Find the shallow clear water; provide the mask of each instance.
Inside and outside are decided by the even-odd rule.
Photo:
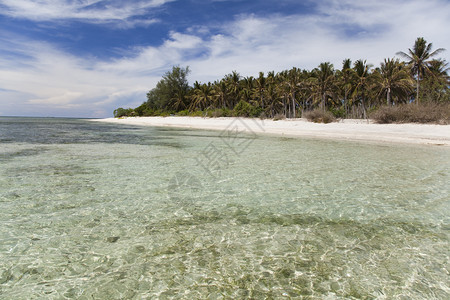
[[[0,299],[154,299],[184,298],[189,299],[271,298],[338,299],[446,299],[450,297],[449,272],[450,150],[442,147],[324,141],[309,139],[294,139],[227,132],[218,132],[100,124],[84,120],[0,118]]]

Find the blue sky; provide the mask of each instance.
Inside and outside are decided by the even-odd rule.
[[[433,43],[435,49],[442,47],[449,49],[439,56],[450,62],[450,0],[368,0],[364,1],[338,0],[299,1],[291,0],[262,1],[230,0],[54,0],[0,0],[0,116],[110,117],[116,107],[136,107],[146,100],[146,92],[153,88],[164,73],[174,65],[189,66],[191,70],[190,81],[214,81],[235,70],[244,76],[257,76],[259,71],[280,71],[294,67],[312,69],[322,62],[329,61],[339,68],[344,57],[354,60],[362,58],[376,66],[385,58],[394,57],[396,52],[405,51],[413,45],[415,39],[420,36]]]

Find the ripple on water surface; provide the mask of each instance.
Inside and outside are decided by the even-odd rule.
[[[3,131],[0,117],[0,299],[49,298],[58,299],[209,298],[214,299],[245,298],[264,299],[288,297],[309,299],[362,298],[447,299],[449,295],[449,187],[449,152],[445,148],[385,145],[247,136],[240,139],[248,142],[242,151],[233,151],[216,132],[150,128],[106,126],[78,120],[35,120],[43,132],[32,138],[18,128],[20,139],[16,140]],[[221,167],[206,160],[205,153],[222,153]],[[51,142],[45,142],[45,129],[52,133]]]

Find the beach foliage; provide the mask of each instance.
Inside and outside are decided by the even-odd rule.
[[[233,112],[234,116],[251,117],[257,117],[262,114],[261,113],[262,109],[263,108],[252,105],[244,100],[240,100],[238,104],[234,107]]]
[[[336,119],[333,114],[329,111],[324,111],[323,109],[319,108],[314,110],[305,112],[303,116],[305,118],[309,121],[316,123],[330,123],[336,121]]]
[[[130,108],[126,109],[122,108],[116,108],[118,109],[114,110],[114,117],[118,118],[128,116],[134,116],[135,112],[134,113],[134,109]]]
[[[425,123],[446,124],[450,124],[450,103],[433,103],[430,102],[426,103],[422,103],[418,105],[402,104],[395,106],[384,106],[373,112],[370,116],[376,122],[381,124],[392,123]]]
[[[206,116],[209,117],[231,117],[233,116],[233,112],[226,108],[215,108],[217,109],[207,110],[206,112]]]
[[[157,83],[155,88],[151,90],[147,93],[147,100],[146,105],[151,109],[156,110],[158,109],[166,111],[170,110],[174,110],[178,111],[184,109],[188,106],[188,101],[187,97],[190,89],[187,78],[190,71],[188,67],[174,66],[171,71],[166,72],[162,79]]]
[[[301,69],[296,67],[278,72],[260,72],[255,76],[242,76],[236,70],[215,81],[203,83],[196,80],[191,87],[187,79],[190,72],[189,67],[175,66],[163,76],[156,86],[147,93],[147,100],[135,109],[118,108],[114,112],[114,117],[133,116],[165,116],[170,115],[216,117],[238,116],[243,117],[276,118],[295,118],[309,116],[310,121],[321,122],[331,121],[337,118],[361,118],[376,117],[381,122],[389,121],[396,122],[443,122],[441,117],[437,117],[433,104],[440,103],[441,109],[448,110],[450,101],[450,86],[448,62],[435,57],[445,49],[432,50],[432,43],[428,43],[420,36],[409,51],[396,53],[406,61],[395,58],[385,58],[377,68],[362,58],[353,62],[349,59],[344,59],[340,68],[336,68],[329,62],[323,62],[312,70]],[[429,118],[422,114],[432,114]],[[410,108],[416,104],[416,109]]]

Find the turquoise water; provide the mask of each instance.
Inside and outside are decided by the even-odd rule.
[[[0,123],[0,299],[13,299],[307,299],[446,299],[450,297],[449,275],[450,187],[450,150],[445,147],[324,141],[311,139],[295,139],[238,133],[111,125],[84,120],[3,118]]]

